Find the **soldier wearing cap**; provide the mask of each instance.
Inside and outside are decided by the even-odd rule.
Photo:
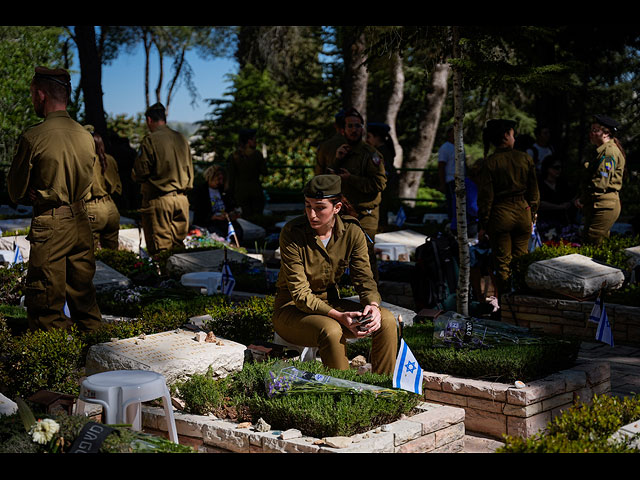
[[[319,145],[316,154],[316,165],[314,170],[316,175],[329,173],[328,168],[333,169],[335,161],[335,154],[337,149],[347,141],[342,134],[345,122],[344,111],[342,108],[334,117],[334,126],[335,132],[333,136]]]
[[[387,124],[379,122],[371,122],[367,124],[367,131],[366,142],[377,150],[383,158],[385,172],[387,180],[385,189],[382,195],[380,207],[380,216],[382,221],[386,223],[387,211],[395,210],[401,205],[398,199],[399,193],[399,176],[394,165],[394,160],[396,155],[393,141],[390,135],[391,127]]]
[[[44,121],[26,130],[21,137],[8,176],[8,191],[13,202],[33,205],[33,216],[30,231],[27,237],[31,244],[25,294],[28,324],[31,329],[69,328],[74,323],[83,331],[93,330],[100,326],[102,317],[97,304],[93,279],[95,272],[95,262],[92,233],[85,202],[91,187],[96,153],[93,138],[88,131],[72,119],[66,110],[71,89],[70,76],[64,69],[52,69],[37,67],[30,87],[34,110]],[[66,302],[71,318],[64,314]]]
[[[598,244],[605,238],[609,236],[611,228],[619,216],[621,208],[619,195],[622,185],[626,156],[621,144],[615,135],[620,126],[618,122],[604,115],[595,115],[590,130],[590,142],[597,147],[595,159],[585,163],[584,179],[581,186],[581,194],[575,203],[578,208],[582,208],[584,213],[584,225],[583,236],[585,243]]]
[[[150,133],[143,138],[132,171],[132,179],[141,184],[142,202],[140,211],[142,224],[148,251],[152,254],[182,245],[189,229],[189,203],[185,193],[192,189],[194,174],[190,146],[187,140],[183,135],[167,126],[165,109],[162,104],[156,103],[147,109],[145,116]]]
[[[239,135],[239,147],[228,160],[229,190],[234,197],[237,204],[242,210],[243,217],[250,217],[262,214],[266,203],[260,176],[268,174],[266,161],[261,152],[257,150],[256,129],[242,129]]]
[[[321,360],[328,368],[347,369],[349,364],[346,354],[346,339],[372,335],[371,363],[374,372],[392,374],[397,352],[397,327],[393,314],[380,306],[381,299],[370,266],[365,236],[357,218],[339,213],[347,204],[341,193],[341,179],[335,175],[317,175],[305,186],[305,215],[289,221],[280,234],[281,268],[278,277],[273,319],[275,331],[286,341],[299,345],[318,347]],[[338,283],[347,268],[361,304],[339,298]],[[371,313],[371,321],[360,331],[358,320]]]
[[[533,160],[528,154],[514,149],[515,139],[514,135],[515,121],[496,119],[488,122],[483,132],[483,137],[486,157],[492,144],[495,148],[493,154],[485,158],[478,179],[478,207],[480,227],[478,238],[482,239],[484,232],[488,232],[494,264],[496,287],[498,291],[498,296],[508,292],[511,259],[528,253],[528,244],[539,203],[539,193],[537,179]]]

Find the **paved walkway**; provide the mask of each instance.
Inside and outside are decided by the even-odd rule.
[[[583,342],[578,355],[578,361],[606,361],[610,362],[611,378],[611,395],[622,397],[640,394],[640,347],[622,346],[611,347],[606,344],[598,342]],[[475,435],[466,435],[464,453],[492,453],[504,443],[494,439]]]

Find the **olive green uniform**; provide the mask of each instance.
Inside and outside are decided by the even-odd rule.
[[[316,164],[314,171],[316,175],[329,173],[328,168],[333,168],[336,160],[336,150],[342,145],[346,143],[346,139],[340,134],[336,133],[334,136],[319,145],[316,152]]]
[[[334,160],[334,168],[337,174],[342,167],[349,172],[351,176],[342,179],[342,192],[358,214],[358,219],[362,227],[373,242],[378,227],[379,217],[379,209],[382,193],[385,189],[387,180],[382,157],[376,149],[365,142],[360,140],[341,160]]]
[[[298,345],[318,347],[320,356],[324,364],[330,368],[347,369],[349,365],[346,355],[346,339],[354,337],[350,331],[327,314],[332,308],[341,311],[357,311],[372,302],[380,303],[381,299],[371,272],[367,251],[367,242],[358,221],[353,217],[337,215],[330,242],[325,247],[309,224],[305,215],[292,220],[285,225],[280,236],[281,268],[276,285],[277,291],[275,300],[273,320],[275,330],[283,339]],[[393,373],[397,351],[397,328],[393,314],[386,309],[381,308],[382,315],[381,326],[372,336],[371,366],[375,372]],[[355,302],[339,298],[337,284],[348,266],[353,284],[360,298],[361,306]]]
[[[66,111],[56,111],[48,114],[43,122],[26,130],[21,137],[8,176],[9,194],[13,202],[33,205],[33,216],[30,231],[27,237],[31,244],[25,292],[25,302],[29,327],[35,329],[67,328],[75,323],[82,330],[92,330],[99,326],[102,318],[97,304],[93,279],[95,272],[95,261],[91,228],[84,201],[90,190],[96,157],[94,140],[89,132],[71,118]],[[64,313],[65,300],[68,304],[71,320]],[[31,201],[31,194],[35,194],[35,199]]]
[[[500,148],[485,160],[478,181],[478,208],[481,227],[488,232],[493,256],[497,287],[500,293],[505,293],[510,273],[510,263],[512,259],[528,253],[528,244],[532,231],[532,223],[539,204],[539,193],[534,164],[532,158],[525,153],[509,148]]]
[[[190,146],[184,136],[164,125],[159,125],[157,130],[144,137],[132,170],[132,179],[141,184],[142,202],[140,212],[147,247],[150,254],[182,245],[189,229],[189,203],[185,193],[192,188],[194,174]]]
[[[249,217],[262,214],[265,206],[265,199],[262,186],[260,179],[260,175],[267,175],[268,173],[265,159],[259,151],[247,146],[237,149],[228,161],[229,190],[233,195],[236,202],[242,209],[243,216]]]
[[[622,187],[623,175],[625,164],[625,157],[612,139],[597,148],[596,160],[585,163],[585,180],[583,184],[580,200],[583,205],[585,221],[583,235],[585,243],[598,244],[605,238],[609,236],[610,229],[619,217],[621,207],[620,205],[619,192]]]
[[[103,174],[101,162],[96,161],[94,167],[94,176],[90,194],[86,203],[94,238],[94,248],[98,247],[117,250],[119,245],[120,214],[111,195],[122,193],[122,186],[115,159],[110,155],[106,153],[106,168]]]

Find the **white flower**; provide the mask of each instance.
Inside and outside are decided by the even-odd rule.
[[[38,422],[31,427],[30,433],[34,442],[41,444],[44,444],[50,441],[53,437],[59,430],[59,424],[51,419],[45,419],[43,420],[38,420]]]

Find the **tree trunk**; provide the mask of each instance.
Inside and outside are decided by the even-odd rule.
[[[365,50],[366,46],[364,33],[358,29],[354,31],[349,30],[345,32],[343,49],[345,69],[343,91],[343,104],[345,108],[353,108],[357,109],[366,121],[366,100],[368,76],[368,71],[364,63],[366,60]]]
[[[391,95],[389,99],[386,117],[386,122],[391,128],[390,133],[394,146],[395,153],[394,164],[396,168],[402,167],[403,155],[403,151],[401,146],[398,141],[396,130],[396,121],[399,110],[403,101],[403,92],[405,79],[403,69],[403,59],[397,51],[394,55],[392,71],[392,82],[393,86]]]
[[[468,315],[470,267],[470,257],[467,228],[465,169],[463,138],[463,121],[464,117],[463,98],[462,73],[459,68],[453,68],[454,118],[455,172],[456,213],[457,235],[459,250],[459,273],[456,298],[457,302],[457,312],[462,315]],[[453,58],[460,58],[458,28],[453,26]]]
[[[102,63],[98,51],[96,43],[96,35],[94,26],[75,26],[75,36],[79,59],[81,72],[80,85],[84,95],[85,115],[85,122],[94,126],[95,130],[103,136],[106,136],[106,124],[105,113],[103,103],[103,94],[101,86],[101,67]]]
[[[150,54],[151,44],[150,33],[144,27],[142,33],[142,38],[145,54],[144,88],[145,98],[145,111],[150,106],[149,93],[150,60]]]
[[[411,150],[408,157],[403,164],[403,168],[418,169],[425,169],[432,151],[443,105],[447,92],[447,85],[450,68],[450,64],[437,64],[432,75],[432,91],[427,97],[424,116],[420,122],[419,129],[419,138],[417,143]],[[414,171],[408,170],[402,172],[399,181],[399,198],[416,198],[423,174],[422,170]],[[412,200],[404,202],[413,207],[416,202]]]

